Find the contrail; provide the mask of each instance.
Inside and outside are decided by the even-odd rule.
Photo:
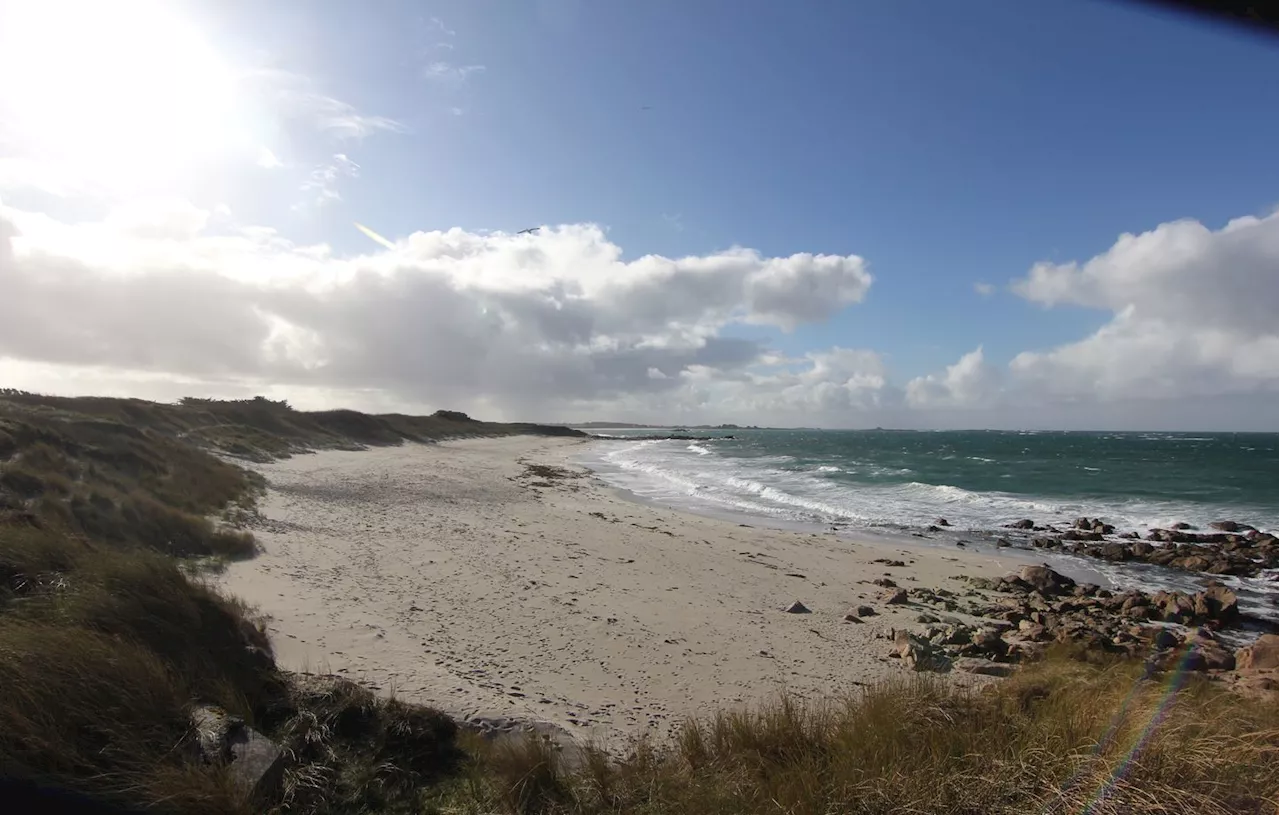
[[[353,222],[356,228],[365,235],[374,241],[388,249],[394,249],[396,244],[382,236],[371,229],[357,222]]]

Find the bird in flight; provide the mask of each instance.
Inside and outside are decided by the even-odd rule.
[[[534,227],[518,231],[517,234],[534,234],[542,228],[540,227]]]

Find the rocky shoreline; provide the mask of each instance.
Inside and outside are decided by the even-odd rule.
[[[1052,524],[1039,525],[1028,518],[1006,525],[999,531],[969,531],[969,535],[980,536],[1000,547],[1032,548],[1083,556],[1116,563],[1131,562],[1142,563],[1211,576],[1255,577],[1280,567],[1280,538],[1249,525],[1227,520],[1211,523],[1212,532],[1201,532],[1186,523],[1176,523],[1167,528],[1153,528],[1144,536],[1134,531],[1118,532],[1114,526],[1098,518],[1080,517],[1065,528]],[[954,531],[946,520],[940,518],[924,530],[934,534]],[[925,533],[915,532],[916,537],[925,537]],[[969,542],[959,539],[957,546]]]
[[[1055,643],[1091,652],[1146,660],[1149,675],[1173,669],[1201,673],[1248,690],[1271,692],[1277,691],[1277,635],[1269,632],[1243,648],[1233,649],[1226,634],[1246,622],[1233,591],[1217,582],[1194,594],[1164,590],[1150,594],[1135,590],[1113,592],[1091,584],[1080,584],[1046,566],[1029,565],[1000,579],[970,578],[971,590],[961,593],[921,588],[906,590],[893,587],[880,600],[887,604],[914,604],[926,609],[916,619],[922,629],[890,631],[893,644],[890,655],[916,671],[949,672],[953,670],[992,676],[1009,676],[1019,662],[1038,658]],[[979,620],[968,624],[945,612],[968,613]]]
[[[1275,536],[1232,521],[1222,521],[1211,524],[1217,531],[1210,533],[1195,532],[1186,524],[1175,524],[1172,528],[1151,530],[1143,540],[1136,531],[1116,534],[1114,528],[1098,519],[1080,518],[1068,530],[1060,531],[1051,527],[1041,530],[1032,525],[1032,530],[1049,532],[1032,538],[1030,542],[1034,548],[1060,549],[1066,552],[1116,562],[1134,561],[1205,574],[1252,577],[1277,568],[1280,543]],[[1021,521],[1019,528],[1026,529],[1026,521]]]

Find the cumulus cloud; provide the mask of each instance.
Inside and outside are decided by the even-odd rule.
[[[975,292],[983,297],[987,297],[993,294],[995,290],[995,286],[989,283],[983,282],[975,282],[973,286]]]
[[[1246,399],[1255,420],[1274,421],[1279,362],[1276,302],[1278,295],[1277,215],[1266,216],[1238,218],[1217,231],[1191,220],[1167,223],[1141,235],[1123,234],[1110,249],[1083,263],[1038,263],[1011,287],[1020,297],[1048,308],[1068,306],[1110,311],[1111,319],[1095,332],[1079,340],[1045,350],[1029,350],[1016,354],[1003,370],[987,363],[980,346],[941,373],[915,378],[905,388],[907,404],[917,408],[991,408],[1004,418],[1019,410],[1029,416],[1052,405],[1070,405],[1082,415],[1104,416],[1112,427],[1122,404],[1132,427],[1159,421],[1152,411],[1170,411],[1169,405],[1195,400],[1197,422],[1211,413],[1204,406],[1216,401],[1222,416],[1240,413],[1224,407],[1232,400]]]
[[[1035,266],[1012,288],[1037,306],[1106,309],[1112,316],[1103,328],[1073,343],[1017,354],[1006,366],[978,346],[944,369],[897,386],[884,356],[876,349],[832,347],[782,354],[739,324],[790,330],[827,321],[865,297],[874,280],[861,257],[806,254],[770,258],[745,247],[686,257],[648,255],[631,259],[594,224],[547,226],[533,235],[452,230],[414,233],[366,255],[342,257],[323,244],[299,245],[269,228],[235,226],[228,211],[200,209],[181,199],[154,198],[115,207],[101,220],[72,223],[0,206],[0,375],[5,384],[77,392],[121,392],[150,397],[269,395],[304,406],[416,411],[453,407],[496,418],[715,421],[830,426],[1216,426],[1212,419],[1255,427],[1274,421],[1277,367],[1276,217],[1240,219],[1217,231],[1183,221],[1130,237],[1085,263]]]
[[[205,382],[263,383],[339,393],[378,392],[405,403],[441,406],[485,404],[492,414],[525,417],[630,398],[671,397],[694,406],[731,381],[736,393],[779,392],[784,403],[838,407],[864,404],[885,381],[879,362],[849,351],[809,357],[806,370],[760,374],[761,343],[722,334],[731,322],[749,322],[786,328],[829,317],[864,295],[872,280],[860,258],[803,254],[771,259],[746,248],[684,258],[647,256],[631,261],[594,225],[567,225],[524,236],[455,230],[410,235],[388,250],[353,258],[337,258],[324,246],[297,246],[268,229],[240,229],[217,235],[203,231],[208,213],[176,205],[169,220],[121,212],[102,222],[66,225],[41,215],[0,209],[0,288],[0,357],[32,363],[128,371],[139,381],[161,375]]]
[[[1175,397],[1193,394],[1276,391],[1279,362],[1277,351],[1277,215],[1239,218],[1216,231],[1190,220],[1167,223],[1141,235],[1123,234],[1109,250],[1082,264],[1038,264],[1012,287],[1022,297],[1048,307],[1071,305],[1111,311],[1113,318],[1097,332],[1081,340],[1045,351],[1028,351],[1015,356],[1009,368],[1026,387],[1058,396],[1116,398],[1126,396]]]
[[[990,402],[995,395],[999,384],[999,373],[985,362],[983,347],[979,347],[961,357],[959,361],[947,367],[941,375],[932,374],[910,380],[905,390],[907,403],[913,407],[978,407]]]

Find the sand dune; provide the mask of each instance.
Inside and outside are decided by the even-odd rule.
[[[582,440],[518,437],[311,454],[257,467],[271,482],[256,533],[265,551],[254,560],[234,564],[225,575],[225,588],[268,614],[279,661],[288,668],[340,673],[411,701],[432,704],[457,715],[505,716],[552,723],[605,743],[640,732],[662,734],[682,717],[767,698],[784,689],[807,698],[830,698],[903,669],[888,654],[887,631],[911,623],[920,610],[879,604],[880,589],[869,581],[888,574],[902,586],[963,587],[957,576],[1002,574],[1019,564],[982,554],[746,526],[629,501],[575,464]],[[849,607],[870,601],[881,613],[862,625],[842,620]],[[813,613],[789,615],[780,609],[798,599]],[[529,464],[567,469],[569,473],[534,473]],[[874,562],[878,557],[904,560],[904,568]]]

